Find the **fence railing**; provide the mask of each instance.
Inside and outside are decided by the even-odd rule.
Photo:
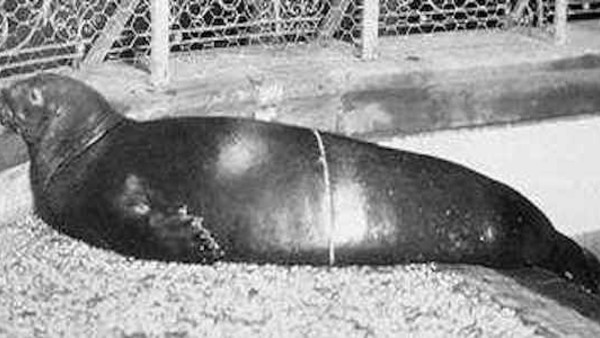
[[[167,58],[174,53],[195,52],[208,49],[250,46],[285,46],[331,39],[354,45],[364,58],[374,58],[379,36],[388,36],[430,34],[440,32],[472,30],[494,31],[521,28],[537,30],[561,43],[566,40],[567,0],[168,0],[42,0],[36,1],[0,0],[0,78],[71,64],[101,62],[107,59],[124,59],[147,64],[157,85],[168,81]]]
[[[600,0],[569,0],[569,14],[578,17],[582,16],[586,16],[599,15],[600,13]]]

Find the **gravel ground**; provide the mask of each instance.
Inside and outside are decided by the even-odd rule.
[[[198,266],[129,260],[112,253],[93,248],[57,233],[33,216],[26,216],[17,221],[0,226],[0,236],[5,240],[0,249],[0,264],[2,271],[0,282],[0,336],[19,337],[52,337],[63,336],[96,337],[205,336],[242,337],[257,336],[363,337],[368,336],[503,337],[558,336],[562,332],[524,318],[513,302],[503,302],[459,273],[430,264],[375,268],[367,267],[332,268],[264,266],[248,264],[218,264],[214,266]]]

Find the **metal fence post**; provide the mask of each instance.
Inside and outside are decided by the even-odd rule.
[[[378,28],[379,6],[379,0],[364,0],[363,17],[361,22],[362,26],[362,36],[361,57],[366,60],[370,60],[375,59],[378,42]]]
[[[564,45],[567,41],[568,37],[567,26],[567,20],[568,0],[556,0],[555,7],[555,40],[556,44],[560,45]]]
[[[151,68],[151,79],[153,84],[158,87],[165,86],[169,81],[169,14],[170,16],[169,0],[152,0],[151,5]]]

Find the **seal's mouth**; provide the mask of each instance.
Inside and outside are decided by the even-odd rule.
[[[12,112],[9,106],[8,105],[7,95],[8,97],[7,89],[3,88],[1,89],[0,90],[0,124],[5,125],[7,125],[8,119],[12,116]]]
[[[11,100],[10,91],[6,88],[2,88],[0,91],[0,123],[15,132],[18,132],[16,123],[14,116]]]
[[[0,89],[0,123],[6,127],[11,131],[24,137],[27,136],[23,133],[27,130],[25,130],[24,121],[19,119],[18,106],[12,94],[10,87]]]

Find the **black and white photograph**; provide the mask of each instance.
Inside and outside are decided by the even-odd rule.
[[[170,337],[600,337],[600,0],[0,0],[0,337]]]

